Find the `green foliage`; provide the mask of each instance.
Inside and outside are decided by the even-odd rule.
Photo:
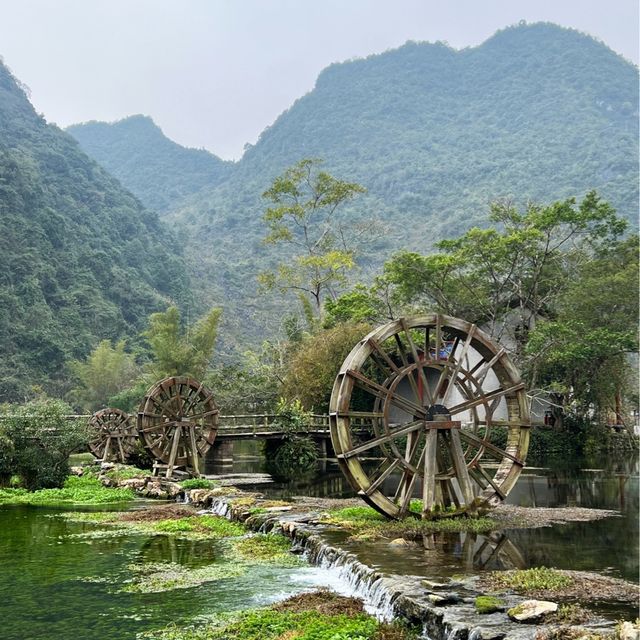
[[[620,396],[638,386],[632,379],[627,354],[638,351],[638,235],[605,246],[589,261],[581,265],[568,285],[565,295],[559,302],[555,316],[539,323],[531,334],[527,348],[530,369],[541,384],[553,388],[568,406],[580,415],[585,415],[594,407],[601,413],[621,411]]]
[[[134,466],[126,465],[117,465],[113,468],[108,470],[103,474],[107,477],[118,481],[136,478],[150,477],[153,473],[148,469],[141,469]]]
[[[497,597],[484,595],[476,597],[474,602],[477,613],[483,615],[490,614],[499,611],[503,611],[505,607],[505,602]]]
[[[70,363],[71,369],[80,382],[80,388],[73,390],[70,394],[82,409],[92,413],[99,409],[107,406],[110,398],[129,388],[138,374],[138,368],[132,355],[125,352],[125,340],[120,340],[113,347],[110,340],[103,340],[98,345],[87,357],[84,362],[76,361]]]
[[[338,208],[365,190],[362,186],[337,179],[319,168],[320,160],[302,159],[274,180],[271,186],[262,196],[272,204],[265,212],[264,219],[268,226],[269,232],[265,239],[268,244],[284,244],[290,247],[292,253],[287,260],[279,263],[275,271],[268,271],[261,274],[260,281],[267,289],[278,288],[282,291],[299,292],[311,298],[319,314],[326,295],[333,296],[336,287],[346,283],[346,273],[354,267],[355,246],[353,229],[338,217]]]
[[[114,123],[92,122],[71,126],[67,130],[80,144],[83,150],[139,197],[145,206],[161,213],[176,207],[181,200],[205,187],[212,187],[226,178],[234,166],[231,162],[225,162],[203,149],[184,148],[168,139],[148,116],[135,115]]]
[[[493,583],[500,587],[512,589],[518,592],[527,593],[542,590],[553,592],[560,590],[573,584],[574,581],[572,577],[558,570],[542,567],[528,569],[500,572],[492,572],[491,579]]]
[[[190,478],[180,482],[180,486],[185,490],[198,489],[213,489],[216,485],[213,481],[202,478]]]
[[[73,413],[71,408],[60,400],[44,399],[17,406],[5,405],[4,414],[11,417],[3,418],[1,427],[5,439],[11,442],[4,455],[4,478],[14,474],[20,477],[21,484],[29,490],[61,486],[69,472],[68,458],[71,452],[87,443],[87,426],[85,420],[70,420],[65,417]]]
[[[351,350],[372,328],[365,324],[345,323],[336,325],[329,329],[324,329],[303,338],[296,350],[290,356],[286,366],[282,388],[283,393],[287,398],[296,399],[306,408],[314,410],[319,413],[327,411],[334,380],[345,358]]]
[[[153,314],[149,317],[149,326],[144,335],[151,348],[152,360],[148,368],[149,375],[155,380],[170,376],[183,375],[190,375],[200,380],[204,375],[212,358],[221,312],[218,308],[211,309],[208,314],[199,320],[192,326],[183,331],[180,320],[180,313],[177,307],[169,307],[166,311]]]
[[[311,415],[305,411],[299,400],[289,401],[281,398],[276,407],[277,419],[274,423],[274,427],[280,427],[284,432],[282,439],[273,447],[266,447],[267,459],[274,473],[282,478],[289,479],[308,472],[314,468],[318,453],[314,443],[309,437],[300,434],[308,429],[311,419]]]
[[[127,502],[134,498],[133,492],[129,489],[103,487],[99,480],[93,477],[80,477],[70,476],[65,480],[63,488],[55,488],[41,489],[33,492],[29,492],[23,489],[0,489],[0,504],[23,504],[45,506],[53,506],[63,504],[84,504],[88,505]]]
[[[181,304],[188,300],[188,280],[179,247],[155,215],[145,210],[133,196],[80,150],[75,140],[37,115],[19,84],[4,65],[0,64],[0,221],[3,231],[0,238],[0,369],[0,401],[22,402],[33,396],[33,386],[41,386],[48,394],[61,396],[70,389],[66,362],[81,360],[102,340],[134,339],[148,315],[174,300]]]

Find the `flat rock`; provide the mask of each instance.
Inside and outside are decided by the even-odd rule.
[[[398,538],[394,539],[389,542],[389,546],[402,547],[414,546],[411,542],[403,538]]]
[[[426,598],[432,605],[439,606],[444,606],[458,603],[462,600],[457,594],[451,593],[445,594],[428,594]]]
[[[536,622],[546,615],[557,612],[558,604],[549,601],[535,600],[528,600],[522,602],[508,611],[508,614],[511,619],[518,622]]]
[[[480,627],[476,627],[470,631],[469,636],[469,640],[503,640],[506,636],[506,632],[495,629],[492,629]]]
[[[619,631],[619,636],[620,640],[640,640],[640,627],[636,624],[635,626],[632,622],[626,621],[621,624]]]

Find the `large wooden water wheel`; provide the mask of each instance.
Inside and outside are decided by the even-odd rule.
[[[528,447],[530,421],[527,397],[519,374],[505,351],[473,324],[449,316],[430,314],[393,321],[374,330],[355,346],[344,362],[335,381],[330,403],[331,438],[340,466],[352,486],[367,503],[389,518],[401,518],[411,514],[431,518],[436,514],[495,506],[505,498],[515,483],[523,467]],[[495,426],[506,427],[506,443],[495,438]]]
[[[124,464],[127,458],[134,450],[138,439],[136,427],[130,416],[126,413],[116,408],[106,408],[93,414],[89,421],[90,435],[89,448],[93,455],[103,462],[115,459]]]
[[[198,476],[200,472],[200,457],[204,456],[215,440],[219,412],[211,392],[202,384],[190,377],[177,377],[173,376],[162,380],[154,385],[146,394],[139,408],[138,417],[138,431],[146,446],[157,459],[156,470],[166,469],[166,477],[171,478],[176,467],[184,467],[193,475]]]

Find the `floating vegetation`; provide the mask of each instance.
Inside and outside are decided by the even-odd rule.
[[[222,564],[211,564],[203,567],[191,568],[175,563],[156,563],[132,564],[127,567],[132,573],[133,577],[125,582],[119,591],[133,593],[154,593],[196,587],[206,583],[239,576],[246,572],[247,565],[233,564],[226,562]]]
[[[0,504],[17,504],[47,506],[54,506],[64,504],[72,504],[93,505],[128,502],[134,499],[134,494],[129,488],[105,488],[98,479],[92,476],[81,477],[69,476],[66,480],[62,488],[54,489],[43,489],[32,492],[19,488],[0,489]]]
[[[110,526],[102,531],[89,531],[70,535],[75,539],[88,539],[121,535],[125,531],[132,534],[159,535],[168,535],[179,538],[198,539],[218,539],[243,536],[246,532],[242,525],[231,522],[222,517],[205,514],[161,518],[172,513],[161,509],[156,510],[152,509],[135,512],[70,513],[61,515],[71,521]],[[151,511],[162,519],[145,518],[145,511]],[[185,510],[188,514],[193,512]]]
[[[500,572],[493,572],[490,576],[491,581],[495,587],[508,588],[518,592],[529,593],[541,591],[552,592],[561,590],[573,584],[573,578],[564,572],[554,569],[543,567],[538,567],[529,569]]]
[[[337,525],[351,533],[351,537],[362,540],[370,540],[382,538],[395,538],[418,539],[425,534],[443,532],[462,532],[485,533],[499,528],[499,522],[487,517],[473,517],[465,516],[434,520],[410,518],[400,521],[388,520],[371,507],[363,506],[356,506],[330,511],[321,519],[324,523]]]
[[[248,536],[231,542],[232,549],[243,561],[252,564],[274,563],[286,566],[295,566],[301,564],[301,560],[290,552],[291,544],[289,540],[280,534],[269,533],[271,534],[257,534]]]

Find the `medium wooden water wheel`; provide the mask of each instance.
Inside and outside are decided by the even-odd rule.
[[[147,393],[140,406],[138,414],[138,431],[146,446],[157,459],[156,470],[166,469],[166,477],[171,478],[176,467],[186,467],[191,474],[196,476],[200,474],[200,456],[204,456],[215,440],[219,412],[211,392],[202,384],[192,378],[183,376],[166,378],[155,384]]]
[[[114,458],[124,464],[128,456],[133,452],[138,439],[136,427],[128,414],[116,408],[106,408],[93,414],[89,421],[90,433],[89,447],[94,456],[103,462]]]
[[[430,314],[393,321],[372,331],[347,356],[335,381],[330,403],[331,438],[340,466],[352,486],[367,503],[391,519],[412,515],[431,517],[442,512],[476,509],[496,505],[504,499],[514,485],[523,467],[528,447],[530,424],[528,402],[519,374],[503,348],[498,347],[484,332],[466,321],[443,315]],[[506,443],[497,444],[491,433],[494,426],[506,427]]]

